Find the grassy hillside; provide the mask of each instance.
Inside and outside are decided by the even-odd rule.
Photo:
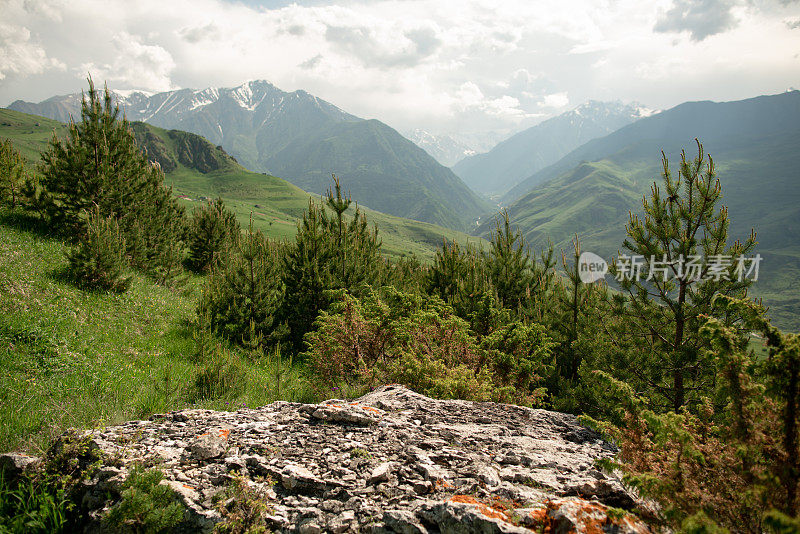
[[[499,143],[488,152],[466,157],[453,166],[453,170],[473,190],[486,194],[498,196],[539,170],[556,162],[571,151],[592,139],[603,136],[637,119],[641,113],[637,105],[624,105],[618,102],[605,102],[589,101],[576,108],[522,131]]]
[[[22,449],[37,452],[69,427],[96,427],[191,406],[228,409],[265,404],[279,398],[274,383],[274,366],[269,361],[255,362],[234,353],[235,366],[244,389],[213,400],[195,401],[192,387],[201,364],[194,359],[195,347],[191,325],[202,279],[192,277],[182,290],[171,290],[135,274],[130,291],[120,294],[85,292],[64,281],[62,274],[67,264],[65,243],[45,236],[33,221],[0,209],[0,369],[0,451]],[[295,369],[286,369],[286,385],[279,396],[309,401],[313,395]]]
[[[42,117],[0,108],[0,137],[11,139],[15,147],[30,164],[39,162],[41,152],[53,136],[54,131],[59,137],[64,137],[67,132],[67,126],[60,122]]]
[[[744,239],[755,227],[759,243],[757,250],[763,257],[759,280],[752,291],[771,307],[771,315],[779,327],[800,330],[800,291],[796,283],[800,275],[800,155],[796,148],[800,143],[800,131],[793,133],[786,132],[759,138],[732,139],[706,143],[705,149],[713,155],[723,192],[722,204],[728,206],[731,222],[730,239]],[[535,188],[509,207],[511,217],[532,244],[539,247],[551,239],[558,248],[567,248],[573,235],[578,232],[584,249],[608,258],[622,247],[629,210],[641,212],[641,197],[649,194],[652,182],[660,183],[660,154],[645,140],[626,146],[600,160],[582,162],[570,170]],[[679,160],[678,153],[673,149],[667,154],[675,173]],[[690,138],[684,144],[689,158],[696,154]],[[484,236],[491,227],[486,223],[479,230]]]
[[[175,194],[183,196],[188,210],[202,197],[215,198],[220,195],[237,215],[243,225],[248,225],[251,215],[254,227],[261,230],[269,237],[279,239],[291,238],[296,230],[296,221],[301,218],[310,198],[318,198],[277,177],[246,170],[222,150],[201,137],[185,132],[166,130],[143,123],[132,123],[139,144],[146,147],[150,158],[159,162],[166,173],[166,182],[173,186]],[[392,257],[415,255],[424,261],[430,260],[443,239],[476,242],[480,240],[457,231],[430,224],[392,216],[367,209],[370,222],[376,224],[384,244],[384,253]],[[9,137],[30,163],[35,163],[55,130],[60,137],[66,134],[66,126],[56,121],[5,109],[0,109],[0,137]],[[343,184],[346,189],[348,185],[345,178]]]

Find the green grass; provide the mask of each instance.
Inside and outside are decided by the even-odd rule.
[[[194,361],[195,345],[193,334],[194,309],[204,280],[192,276],[180,290],[162,287],[135,273],[130,291],[120,294],[84,292],[63,280],[66,244],[42,234],[34,222],[16,213],[0,210],[0,451],[24,450],[39,454],[54,438],[70,427],[96,427],[192,406],[225,409],[263,405],[278,399],[274,367],[268,362],[254,362],[234,352],[234,358],[246,381],[241,395],[191,402],[192,383],[202,366]],[[285,370],[280,398],[299,401],[315,400],[315,395],[296,366]]]
[[[0,137],[10,138],[14,146],[29,163],[39,162],[39,156],[42,150],[52,138],[54,130],[59,137],[64,137],[67,132],[67,126],[57,121],[45,118],[0,108]]]

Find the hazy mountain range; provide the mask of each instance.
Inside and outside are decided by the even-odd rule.
[[[473,190],[488,195],[502,194],[539,170],[557,161],[572,150],[592,139],[608,134],[640,118],[650,115],[653,111],[639,104],[623,104],[619,102],[607,102],[589,101],[569,111],[516,134],[498,144],[488,152],[467,157],[456,163],[452,170]]]
[[[422,148],[443,165],[450,167],[467,157],[489,151],[498,143],[510,135],[509,131],[494,131],[467,133],[435,133],[417,128],[409,131],[403,132],[406,137]]]
[[[383,123],[360,119],[304,91],[284,92],[267,81],[250,81],[235,88],[184,89],[154,94],[139,92],[118,92],[113,95],[131,121],[142,121],[164,128],[188,131],[197,134],[222,147],[247,169],[279,175],[310,192],[324,193],[331,183],[331,172],[339,175],[344,185],[360,203],[390,214],[433,223],[456,229],[467,229],[489,207],[454,174],[423,150]],[[17,100],[10,105],[10,109],[66,121],[71,116],[79,116],[81,94],[54,97],[37,104]]]

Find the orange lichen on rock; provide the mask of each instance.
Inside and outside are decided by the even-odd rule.
[[[227,440],[229,437],[231,431],[228,429],[219,429],[219,437],[221,437]]]
[[[452,502],[470,504],[480,504],[480,501],[471,496],[465,495],[455,495],[448,499]]]
[[[438,489],[451,489],[454,487],[451,483],[446,480],[442,479],[435,479],[434,482],[434,486]]]
[[[546,508],[534,510],[528,513],[524,523],[540,532],[547,533],[561,531],[567,526],[572,530],[584,534],[604,534],[610,531],[620,530],[626,532],[651,533],[651,529],[632,515],[625,514],[620,517],[609,515],[610,508],[600,503],[592,502],[579,498],[564,498],[547,500],[542,503]]]
[[[514,510],[512,506],[509,511],[509,501],[497,498],[493,498],[490,503],[481,502],[473,497],[466,495],[455,495],[450,498],[450,502],[475,505],[480,513],[487,517],[504,521],[513,524],[519,523],[513,515]]]

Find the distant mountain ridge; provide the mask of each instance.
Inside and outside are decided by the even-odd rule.
[[[404,132],[405,136],[431,155],[441,164],[448,167],[452,167],[464,158],[488,151],[509,134],[497,131],[491,131],[476,133],[435,133],[419,128]]]
[[[668,110],[642,118],[607,135],[590,140],[567,154],[555,163],[532,174],[509,191],[503,198],[504,203],[510,203],[524,195],[540,184],[545,183],[584,161],[597,161],[626,147],[627,151],[664,150],[668,153],[686,146],[695,138],[709,144],[719,140],[726,146],[735,139],[740,143],[782,131],[792,131],[798,126],[795,121],[800,92],[795,90],[775,95],[769,95],[728,102],[697,101],[683,103]]]
[[[141,121],[163,128],[187,131],[200,135],[216,145],[221,145],[246,168],[262,172],[268,171],[261,161],[307,131],[333,123],[363,120],[301,90],[288,93],[263,80],[256,80],[231,88],[182,89],[152,94],[139,91],[125,92],[111,91],[112,96],[124,111],[129,121]],[[80,116],[81,92],[69,95],[57,96],[36,104],[18,100],[9,105],[9,109],[44,116],[65,122],[72,116]]]
[[[518,133],[503,141],[486,153],[470,156],[454,165],[453,170],[473,190],[483,194],[496,195],[504,193],[539,170],[557,161],[572,150],[592,139],[603,136],[643,117],[651,115],[655,111],[635,103],[589,101],[571,110]]]
[[[472,222],[489,207],[450,171],[411,143],[388,126],[381,130],[381,139],[365,144],[364,134],[378,131],[364,125],[352,126],[366,121],[304,91],[285,92],[265,80],[256,80],[231,88],[182,89],[154,94],[139,92],[115,92],[114,97],[130,121],[142,121],[162,128],[186,131],[197,134],[220,146],[246,168],[279,176],[314,193],[324,193],[330,183],[330,173],[337,173],[355,200],[370,207],[383,206],[386,213],[403,217],[431,217],[418,219],[461,230],[471,229]],[[19,101],[10,104],[9,109],[67,121],[70,115],[79,116],[81,94],[52,97],[38,104]],[[338,127],[336,148],[341,152],[331,152],[329,147],[311,146],[308,140],[325,143],[319,132],[336,133]],[[384,159],[378,162],[374,154],[352,149],[351,145],[378,149]],[[299,166],[296,147],[303,145],[309,156]],[[291,156],[291,162],[283,160],[279,154]],[[355,137],[350,139],[340,133],[347,132]],[[392,168],[393,175],[386,176],[387,168]],[[432,211],[429,205],[443,206]],[[429,180],[440,180],[435,187]],[[347,152],[349,160],[341,157]]]

